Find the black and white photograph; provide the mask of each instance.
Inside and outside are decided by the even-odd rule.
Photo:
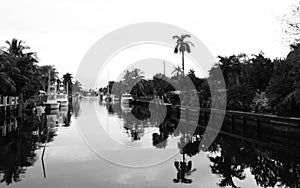
[[[209,1],[197,0],[52,0],[0,0],[0,113],[0,187],[7,188],[179,188],[300,188],[300,0],[213,0]]]

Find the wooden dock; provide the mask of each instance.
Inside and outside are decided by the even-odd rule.
[[[7,133],[11,132],[16,129],[17,124],[16,117],[17,115],[18,99],[17,97],[9,96],[0,96],[0,130],[1,136],[5,136]]]

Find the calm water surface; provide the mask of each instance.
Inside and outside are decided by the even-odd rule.
[[[191,187],[281,187],[300,187],[299,179],[300,171],[300,158],[298,153],[258,142],[250,141],[230,136],[219,135],[209,149],[201,150],[200,140],[204,131],[199,129],[193,131],[186,129],[176,130],[176,123],[162,117],[157,114],[151,113],[147,108],[140,106],[120,106],[119,104],[109,105],[99,103],[96,98],[85,98],[80,101],[74,102],[69,108],[50,112],[40,116],[24,115],[23,120],[17,125],[15,119],[11,118],[1,124],[7,124],[7,133],[0,136],[0,187],[21,188],[43,187],[47,188],[88,187],[179,187],[187,185]]]

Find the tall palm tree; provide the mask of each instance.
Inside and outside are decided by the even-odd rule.
[[[190,38],[192,36],[188,34],[184,34],[186,35],[177,36],[177,35],[172,37],[176,40],[176,45],[174,50],[174,54],[175,53],[177,54],[179,52],[180,52],[182,56],[182,73],[184,76],[184,52],[186,52],[190,53],[191,51],[190,45],[191,46],[195,47],[193,43],[189,41],[185,41],[186,38]]]
[[[66,90],[70,93],[72,93],[72,86],[73,84],[72,79],[73,77],[71,73],[65,73],[63,76],[63,83]]]

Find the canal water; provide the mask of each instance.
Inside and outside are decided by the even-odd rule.
[[[201,146],[204,129],[187,127],[178,129],[177,123],[170,119],[164,109],[160,109],[160,113],[156,113],[143,106],[133,106],[116,104],[110,105],[99,102],[97,98],[84,98],[80,101],[75,101],[67,108],[35,115],[25,112],[21,120],[17,121],[13,116],[1,122],[1,128],[6,127],[6,130],[1,132],[0,141],[0,187],[23,188],[41,187],[45,188],[92,187],[126,187],[130,188],[139,187],[179,187],[183,186],[208,188],[213,187],[300,187],[300,154],[294,151],[253,140],[249,140],[231,135],[219,134],[214,143],[207,147]]]

